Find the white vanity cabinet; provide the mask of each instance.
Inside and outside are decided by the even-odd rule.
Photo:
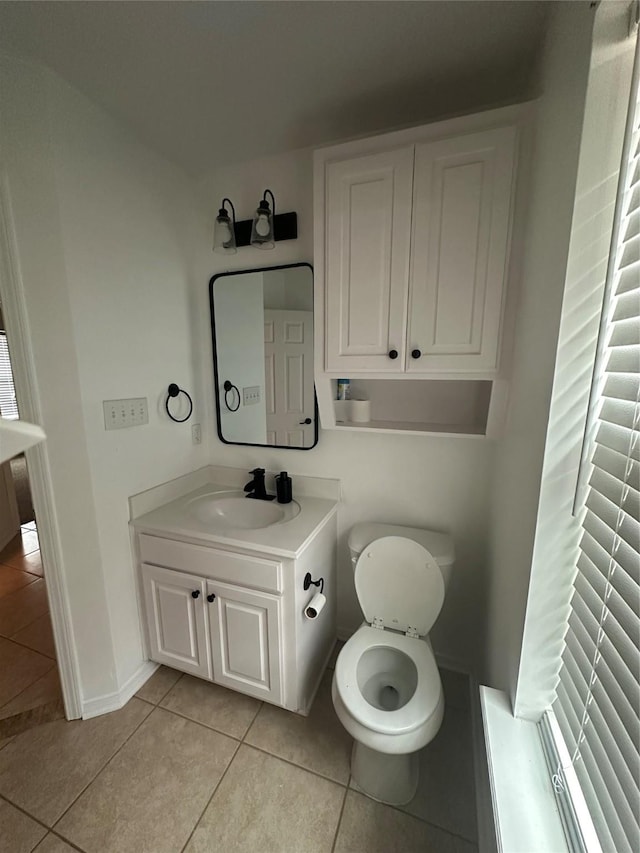
[[[263,551],[247,542],[240,547],[198,536],[196,525],[190,535],[182,536],[165,521],[173,515],[167,511],[158,524],[163,508],[134,522],[145,632],[149,658],[157,662],[300,713],[307,713],[335,640],[336,598],[335,562],[336,536],[335,504],[319,500],[314,503],[329,508],[323,521],[320,508],[315,512],[319,521],[311,534],[305,534],[295,551]],[[328,604],[316,620],[304,619],[304,610],[317,588],[304,589],[305,573],[324,578]],[[190,505],[187,499],[178,503],[182,507]],[[288,524],[295,530],[296,520]]]
[[[428,374],[496,370],[505,283],[516,133],[512,125],[484,131],[408,145],[378,153],[342,159],[322,151],[325,189],[325,219],[326,370],[350,376],[357,372]]]
[[[257,592],[218,582],[208,580],[206,584],[209,620],[209,629],[215,681],[220,684],[277,704],[282,704],[280,651],[281,619],[281,597]]]
[[[206,614],[203,605],[205,593],[205,582],[202,578],[150,564],[143,563],[141,567],[142,584],[147,620],[148,634],[151,656],[156,661],[200,677],[210,679],[212,674]]]

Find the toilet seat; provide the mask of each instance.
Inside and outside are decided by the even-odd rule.
[[[373,541],[361,553],[355,566],[355,587],[366,621],[379,627],[384,627],[403,632],[409,632],[414,636],[426,636],[437,619],[444,602],[445,590],[442,571],[428,550],[414,540],[398,536],[386,536]]]
[[[344,646],[337,659],[334,675],[336,689],[347,710],[358,723],[380,734],[397,735],[405,734],[425,724],[440,706],[442,686],[432,649],[428,643],[422,640],[363,625]],[[400,650],[412,660],[417,670],[417,687],[411,699],[402,707],[394,711],[381,710],[372,706],[362,695],[357,678],[357,666],[363,652],[378,647],[390,647]]]

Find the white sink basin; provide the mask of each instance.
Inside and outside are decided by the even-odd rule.
[[[264,528],[289,521],[300,513],[300,505],[293,500],[289,505],[247,498],[242,492],[217,492],[198,496],[189,502],[189,510],[194,517],[204,524],[219,530],[226,529],[247,530]]]

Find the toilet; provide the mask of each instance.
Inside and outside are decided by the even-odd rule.
[[[418,785],[418,752],[436,736],[443,718],[444,702],[442,686],[429,635],[442,607],[454,555],[452,537],[431,531],[386,524],[358,524],[352,529],[348,541],[354,568],[356,592],[366,620],[338,654],[332,685],[333,702],[338,718],[354,739],[351,766],[353,779],[362,791],[376,800],[393,805],[404,805],[412,800]]]

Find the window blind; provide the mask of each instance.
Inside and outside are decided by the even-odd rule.
[[[570,767],[578,781],[602,850],[606,853],[635,853],[640,847],[639,815],[640,727],[639,641],[640,637],[640,327],[640,105],[638,99],[638,50],[625,146],[600,340],[600,349],[593,380],[588,463],[588,477],[579,556],[557,694],[553,709],[570,758]],[[563,781],[568,767],[560,768],[557,787],[564,788]]]
[[[13,380],[6,334],[4,331],[0,331],[0,414],[3,418],[10,419],[16,419],[19,417]]]

